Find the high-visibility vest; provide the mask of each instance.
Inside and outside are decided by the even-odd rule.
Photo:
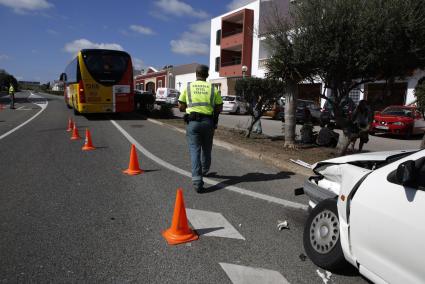
[[[12,84],[9,88],[9,94],[13,94],[14,92],[14,88]]]
[[[186,112],[188,113],[195,112],[207,115],[212,115],[214,110],[215,102],[215,96],[216,94],[214,88],[210,83],[203,81],[195,81],[187,84],[186,95],[187,93],[187,100],[186,104],[187,104]]]

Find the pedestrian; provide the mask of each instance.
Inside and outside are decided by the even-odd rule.
[[[326,126],[322,127],[319,132],[316,141],[317,145],[327,147],[336,147],[338,142],[339,136],[339,134],[334,131],[335,127],[335,123],[329,122]]]
[[[369,138],[368,136],[370,124],[372,120],[371,110],[367,104],[366,100],[361,100],[353,113],[352,117],[352,121],[354,125],[356,130],[358,131],[359,147],[359,152],[361,152],[365,143],[369,142]],[[356,140],[352,141],[352,150],[354,153],[355,144]]]
[[[218,92],[211,83],[205,82],[208,76],[209,68],[204,65],[199,65],[196,69],[196,82],[188,83],[186,88],[179,97],[179,108],[181,112],[186,112],[185,116],[186,128],[186,134],[190,153],[192,173],[192,181],[194,189],[199,193],[203,191],[203,176],[206,176],[210,169],[211,161],[211,153],[213,141],[214,130],[216,126],[214,121],[218,121],[218,114],[221,112],[223,103],[222,99]]]
[[[301,129],[300,128],[301,139],[301,143],[306,144],[308,144],[313,143],[314,139],[313,134],[313,128],[314,128],[312,120],[312,116],[310,110],[306,107],[304,108],[303,121],[303,125]]]
[[[258,119],[253,126],[252,132],[259,134],[262,134],[261,115],[262,105],[261,100],[261,96],[259,96],[257,101],[253,109],[254,121],[257,117]]]
[[[15,91],[13,85],[14,84],[10,84],[9,88],[10,104],[10,109],[15,109],[14,104],[15,100],[14,95]]]

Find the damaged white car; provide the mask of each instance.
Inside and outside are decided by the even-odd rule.
[[[360,273],[376,283],[425,283],[424,259],[425,249],[425,150],[404,151],[378,152],[352,155],[320,162],[313,166],[313,170],[316,174],[305,182],[303,190],[310,199],[309,204],[312,209],[305,225],[303,240],[306,253],[315,264],[329,270],[337,270],[349,262],[359,269]]]

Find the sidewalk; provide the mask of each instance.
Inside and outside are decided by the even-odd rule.
[[[300,145],[300,149],[287,149],[283,148],[283,138],[271,137],[261,135],[253,134],[251,138],[245,138],[243,131],[229,128],[223,126],[219,126],[215,133],[214,140],[214,145],[221,147],[233,152],[237,152],[250,158],[261,160],[283,170],[288,170],[306,176],[314,174],[310,169],[303,167],[290,161],[290,159],[298,160],[299,159],[310,164],[314,164],[315,162],[335,157],[335,149],[319,147],[311,145]],[[168,127],[178,132],[185,133],[185,126],[182,118],[168,119],[150,119],[149,117],[148,121],[163,126]]]

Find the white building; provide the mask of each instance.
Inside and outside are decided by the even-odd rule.
[[[236,80],[241,79],[243,75],[264,78],[267,71],[264,67],[264,62],[270,56],[260,35],[264,31],[268,19],[273,13],[271,9],[278,9],[280,15],[287,15],[291,0],[256,0],[240,8],[211,19],[210,62],[210,72],[209,81],[217,86],[223,95],[231,95],[235,94],[234,88]],[[362,99],[367,99],[371,105],[377,102],[384,102],[384,106],[394,104],[410,104],[415,103],[414,90],[419,80],[425,77],[425,72],[416,70],[404,78],[395,81],[391,92],[387,92],[385,82],[375,82],[361,85],[358,89],[352,91],[349,96],[356,102]],[[299,98],[314,100],[323,105],[325,100],[319,100],[319,95],[323,93],[323,84],[317,83],[315,84],[303,84],[299,86]],[[246,72],[242,72],[243,65],[247,67]]]

